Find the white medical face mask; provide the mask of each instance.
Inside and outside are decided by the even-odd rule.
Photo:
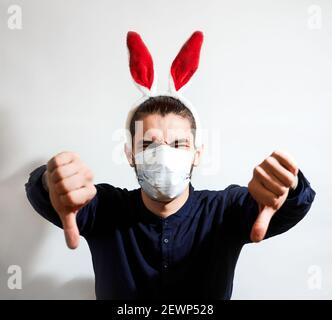
[[[194,152],[182,149],[171,147],[167,145],[161,145],[154,148],[149,148],[135,155],[135,162],[138,181],[144,191],[153,199],[165,202],[174,199],[182,193],[188,185],[190,181],[190,176],[194,158]]]

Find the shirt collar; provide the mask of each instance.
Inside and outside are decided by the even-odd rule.
[[[188,198],[184,204],[177,211],[166,218],[163,218],[158,216],[149,210],[145,205],[142,198],[141,193],[141,188],[137,189],[137,199],[139,210],[139,211],[142,215],[142,217],[145,221],[155,223],[159,223],[166,220],[170,222],[177,221],[179,222],[186,217],[190,216],[192,212],[191,207],[193,202],[194,194],[194,188],[190,181],[189,186],[189,194]]]

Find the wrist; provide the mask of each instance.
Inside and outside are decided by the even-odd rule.
[[[296,190],[296,189],[298,185],[298,175],[296,175],[293,183],[291,187],[289,188],[292,190]]]
[[[42,176],[42,184],[44,188],[47,192],[49,192],[48,183],[47,184],[47,179],[46,174],[47,176],[47,171],[45,171]]]

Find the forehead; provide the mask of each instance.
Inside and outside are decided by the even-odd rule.
[[[171,113],[164,116],[157,114],[150,114],[145,116],[136,124],[135,135],[142,138],[144,135],[144,139],[161,138],[165,139],[180,138],[189,138],[192,134],[191,124],[188,119],[176,114]]]

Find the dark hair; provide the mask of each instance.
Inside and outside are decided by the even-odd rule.
[[[194,133],[196,129],[196,123],[193,115],[191,111],[178,99],[173,97],[160,95],[162,96],[151,97],[146,100],[138,107],[133,116],[130,123],[130,128],[129,126],[131,137],[133,138],[135,134],[135,122],[141,120],[145,116],[149,114],[157,114],[163,116],[172,113],[180,116],[189,120],[191,128]]]

